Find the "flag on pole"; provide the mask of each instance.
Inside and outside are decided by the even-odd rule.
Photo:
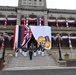
[[[7,22],[7,18],[6,16],[4,24],[4,28],[6,28]]]

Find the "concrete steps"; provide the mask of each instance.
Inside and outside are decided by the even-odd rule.
[[[5,67],[4,69],[13,68],[17,68],[15,67],[22,68],[22,67],[26,68],[24,67],[29,68],[34,67],[32,68],[36,67],[34,68],[39,67],[54,67],[52,66],[57,67],[57,65],[53,58],[50,56],[50,58],[46,51],[45,50],[45,55],[43,56],[37,54],[36,58],[34,55],[32,59],[33,60],[30,60],[28,54],[27,56],[23,56],[23,55],[19,53],[18,56],[19,57],[12,57],[9,62]]]

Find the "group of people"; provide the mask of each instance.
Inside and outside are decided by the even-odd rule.
[[[32,57],[33,55],[36,56],[37,51],[39,56],[42,52],[42,56],[44,56],[44,54],[45,48],[40,45],[39,46],[37,49],[35,46],[30,46],[30,48],[23,47],[25,48],[20,47],[16,49],[15,54],[16,52],[15,56],[17,57],[18,56],[18,52],[22,53],[24,56],[27,56],[27,52],[28,52],[30,60],[32,60]]]

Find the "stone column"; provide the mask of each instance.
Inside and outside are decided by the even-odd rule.
[[[47,12],[45,12],[44,15],[44,25],[47,26],[48,26],[48,21],[47,16]]]
[[[17,23],[15,24],[20,25],[20,22],[21,12],[22,11],[18,10],[17,15]]]

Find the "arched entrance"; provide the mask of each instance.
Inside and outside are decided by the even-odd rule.
[[[36,47],[37,49],[37,42],[34,37],[33,34],[30,40],[27,45],[27,46],[29,49],[31,45]]]

